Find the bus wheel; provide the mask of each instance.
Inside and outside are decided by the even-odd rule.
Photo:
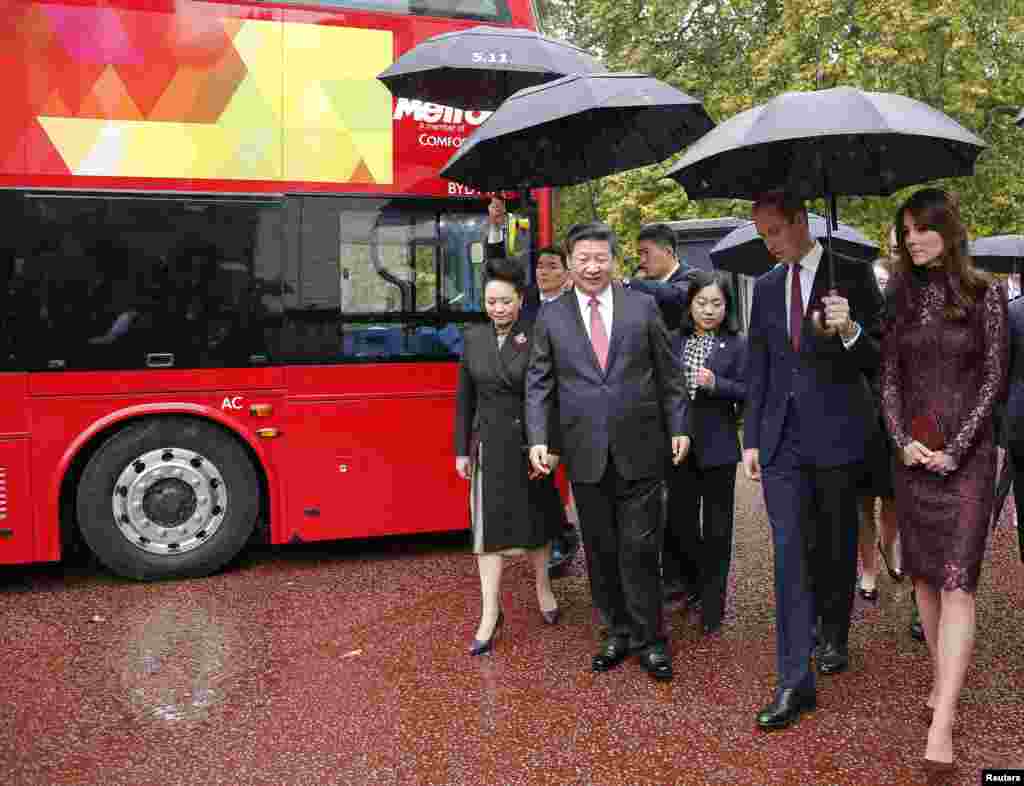
[[[253,532],[259,508],[259,483],[251,460],[239,442],[215,426],[198,419],[171,416],[150,418],[129,426],[111,436],[88,461],[77,488],[76,511],[83,538],[100,560],[116,574],[139,579],[204,576],[222,567],[238,553]]]

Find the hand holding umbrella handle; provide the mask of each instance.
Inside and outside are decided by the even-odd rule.
[[[827,327],[825,321],[825,313],[823,309],[813,309],[810,316],[815,333],[820,336],[824,336],[828,337],[836,335],[838,331],[836,327]],[[840,294],[837,288],[831,288],[828,292],[828,296],[837,296]]]

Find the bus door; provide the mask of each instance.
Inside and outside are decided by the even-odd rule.
[[[29,428],[27,413],[27,374],[19,370],[19,334],[17,330],[17,304],[28,284],[25,275],[25,261],[17,249],[0,250],[0,402],[4,402],[0,409],[0,565],[26,562],[39,557],[34,552],[29,487]]]
[[[471,214],[450,214],[437,202],[307,196],[290,200],[288,269],[286,273],[285,322],[280,348],[288,364],[288,446],[293,466],[302,468],[289,478],[287,526],[296,538],[310,540],[461,528],[467,525],[465,492],[454,472],[452,438],[457,362],[462,345],[461,330],[467,318],[477,319],[480,307],[479,275],[485,226],[482,204]]]

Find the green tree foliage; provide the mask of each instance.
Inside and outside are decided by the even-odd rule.
[[[716,122],[786,91],[845,85],[911,96],[942,110],[985,139],[991,147],[980,158],[975,176],[940,183],[960,194],[964,214],[973,237],[1024,231],[1024,130],[1013,126],[1013,115],[1024,103],[1024,0],[542,0],[541,9],[546,31],[563,36],[603,59],[610,69],[649,73],[702,100]],[[591,218],[594,210],[630,242],[643,222],[749,213],[749,203],[718,200],[692,202],[674,182],[661,178],[671,161],[561,191],[559,227]],[[840,217],[886,246],[888,226],[899,202],[915,189],[909,189],[892,197],[841,198]]]

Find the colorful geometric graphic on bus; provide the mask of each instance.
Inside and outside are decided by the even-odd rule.
[[[25,116],[0,121],[0,172],[153,178],[230,179],[388,184],[393,181],[392,99],[388,90],[375,77],[394,59],[391,31],[218,17],[217,6],[175,2],[175,12],[142,11],[91,6],[26,5],[13,33],[0,34],[0,48],[10,43],[18,62],[14,79],[23,75]]]

